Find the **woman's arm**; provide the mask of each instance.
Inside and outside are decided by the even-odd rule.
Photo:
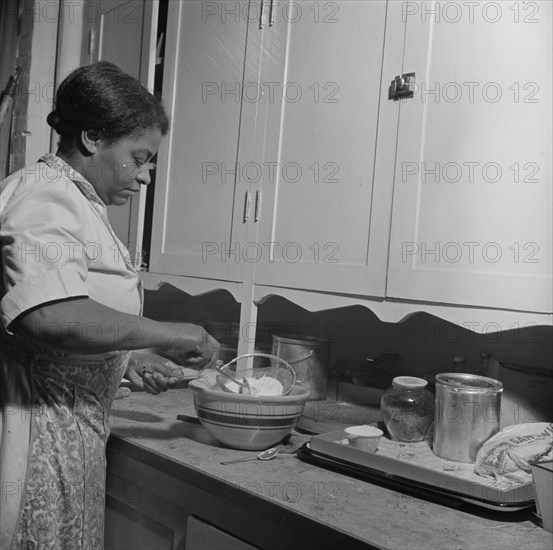
[[[201,327],[193,324],[162,323],[144,317],[120,312],[88,298],[76,298],[46,304],[23,314],[11,325],[12,330],[36,341],[64,352],[90,354],[102,353],[119,350],[133,350],[150,348],[161,354],[171,357],[179,364],[187,363],[201,367],[215,358],[219,343]]]

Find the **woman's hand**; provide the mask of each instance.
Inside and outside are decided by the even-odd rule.
[[[184,381],[197,377],[197,370],[181,367],[161,356],[149,353],[135,352],[131,354],[125,376],[129,379],[134,386],[151,394],[158,394],[172,388],[176,387]]]
[[[157,352],[162,355],[170,358],[180,365],[186,365],[198,369],[212,367],[218,358],[220,344],[200,326],[192,324],[182,323],[168,323],[166,326],[169,332],[169,336],[168,345],[158,348]]]

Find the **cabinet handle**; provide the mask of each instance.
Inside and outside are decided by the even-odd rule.
[[[264,0],[260,0],[260,6],[259,25],[259,29],[262,30],[263,28],[263,20],[264,4]]]
[[[402,99],[412,98],[414,96],[415,74],[414,72],[410,73],[406,73],[400,76],[396,76],[389,88],[389,99],[393,99],[395,101]]]
[[[88,51],[89,54],[93,54],[95,51],[95,34],[94,30],[90,30],[89,32]]]
[[[274,11],[273,13],[274,0],[270,0],[269,22],[269,27],[272,27],[274,22]]]
[[[256,193],[255,211],[254,218],[254,222],[257,222],[259,219],[261,211],[261,190],[257,190]]]
[[[245,223],[249,220],[250,214],[250,208],[251,202],[250,193],[248,190],[245,195],[244,209],[243,218],[243,222]]]

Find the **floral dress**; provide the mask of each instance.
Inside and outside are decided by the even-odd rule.
[[[97,550],[103,549],[105,496],[105,447],[109,433],[109,413],[112,401],[127,366],[128,352],[115,352],[98,355],[70,354],[55,352],[11,332],[11,322],[28,309],[54,300],[86,297],[127,313],[140,314],[142,306],[142,287],[125,248],[117,238],[108,222],[106,208],[87,180],[54,155],[45,155],[37,165],[15,174],[0,184],[0,244],[2,248],[2,278],[0,282],[0,402],[2,409],[0,420],[0,488],[0,549],[70,550]],[[90,322],[75,328],[88,338],[98,338],[99,327]],[[113,326],[113,331],[129,331],[134,328]]]

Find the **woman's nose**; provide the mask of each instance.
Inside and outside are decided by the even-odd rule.
[[[137,176],[137,180],[143,185],[147,185],[151,182],[151,178],[149,170],[146,168],[139,172]]]

